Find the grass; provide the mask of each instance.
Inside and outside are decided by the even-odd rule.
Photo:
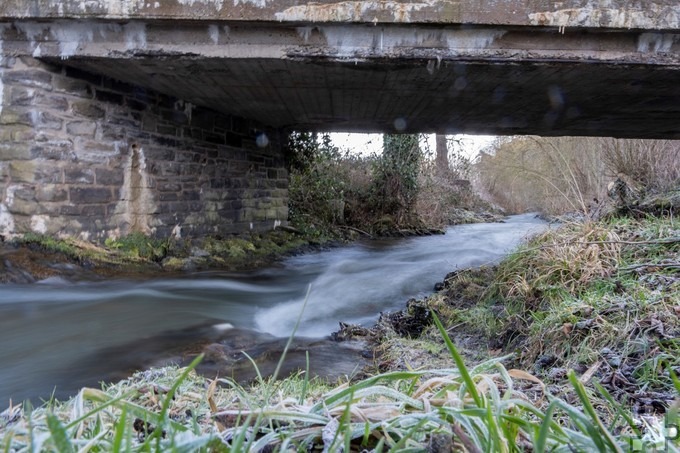
[[[617,407],[623,415],[617,424],[607,427],[590,402],[591,397],[573,372],[568,376],[578,401],[574,405],[548,392],[540,380],[526,372],[504,368],[505,357],[492,359],[468,368],[436,316],[435,321],[450,354],[451,367],[447,368],[382,373],[355,383],[330,387],[317,381],[309,381],[304,373],[279,381],[263,379],[248,389],[228,379],[208,380],[192,372],[200,357],[187,368],[179,369],[171,367],[137,373],[128,379],[100,390],[86,388],[66,403],[50,402],[37,409],[19,406],[3,411],[0,423],[0,451],[312,451],[424,451],[436,444],[457,451],[487,451],[502,452],[525,451],[632,451],[635,443],[662,448],[666,441],[662,422],[639,428],[632,415]],[[545,408],[534,402],[533,394],[539,394]],[[676,445],[670,442],[667,451],[677,451]]]

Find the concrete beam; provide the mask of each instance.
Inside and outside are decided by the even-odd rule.
[[[0,18],[45,19],[69,18],[108,19],[161,19],[206,21],[221,20],[243,22],[348,23],[414,23],[525,26],[547,26],[563,28],[602,28],[656,30],[672,30],[680,28],[680,6],[676,0],[651,0],[632,2],[628,0],[566,0],[557,2],[550,0],[425,0],[408,1],[388,0],[356,0],[334,1],[324,0],[302,3],[296,0],[31,0],[3,0],[0,4]]]
[[[649,138],[680,138],[680,32],[487,26],[387,24],[323,24],[251,23],[208,21],[104,21],[59,19],[51,21],[22,20],[0,23],[0,56],[32,56],[138,85],[225,113],[257,120],[272,127],[316,130],[565,135],[595,135]]]

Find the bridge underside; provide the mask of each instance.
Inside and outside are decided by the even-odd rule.
[[[166,60],[71,60],[69,65],[148,87],[215,110],[247,118],[255,118],[270,126],[312,130],[369,132],[378,131],[496,134],[579,135],[650,138],[680,138],[680,74],[676,71],[632,65],[604,65],[561,63],[438,62],[433,65],[426,60],[396,61],[379,60],[354,64],[323,59],[298,61],[235,59],[179,59]]]
[[[409,24],[325,24],[298,26],[277,23],[129,22],[60,20],[49,22],[15,22],[4,26],[4,54],[30,55],[153,90],[224,113],[257,120],[272,127],[330,131],[467,133],[607,136],[680,139],[680,33],[638,30],[566,29],[559,27],[509,27]]]

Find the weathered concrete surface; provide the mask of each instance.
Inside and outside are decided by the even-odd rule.
[[[680,138],[680,31],[574,29],[550,27],[454,26],[382,24],[300,24],[217,22],[107,21],[59,20],[44,22],[25,20],[6,22],[0,31],[3,55],[30,55],[129,82],[225,113],[255,119],[272,127],[324,130],[563,135],[598,135],[619,137]],[[665,7],[676,10],[679,6],[666,2]]]
[[[255,21],[278,21],[314,23],[334,22],[385,23],[423,23],[521,26],[592,27],[659,30],[676,29],[680,26],[680,10],[677,0],[649,0],[632,2],[628,0],[567,0],[558,2],[551,0],[421,0],[411,1],[383,0],[360,0],[300,2],[296,0],[31,0],[4,0],[0,5],[0,18],[35,18],[148,19]]]

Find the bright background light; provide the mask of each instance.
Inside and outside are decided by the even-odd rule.
[[[382,152],[383,140],[382,134],[342,133],[330,133],[332,143],[344,150],[348,150],[353,153],[364,155],[369,155],[374,153],[379,154]],[[457,140],[460,144],[453,147],[449,147],[450,152],[460,149],[467,158],[473,158],[477,156],[480,150],[490,145],[496,138],[496,136],[460,134],[455,135],[448,135],[447,138]],[[427,134],[423,146],[434,154],[435,150],[435,134]]]

